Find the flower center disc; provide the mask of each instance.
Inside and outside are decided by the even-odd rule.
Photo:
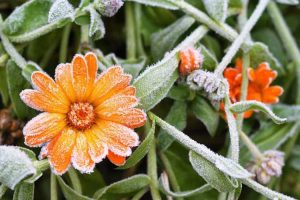
[[[94,123],[95,121],[95,116],[94,107],[89,103],[85,103],[79,102],[81,103],[74,103],[70,106],[70,110],[68,114],[67,113],[67,118],[70,125],[76,128],[81,130],[90,128]]]

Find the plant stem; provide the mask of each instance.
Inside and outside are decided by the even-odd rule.
[[[174,191],[176,192],[180,192],[180,187],[178,183],[174,172],[172,168],[171,164],[168,159],[164,154],[162,151],[160,154],[160,157],[162,161],[169,178],[171,184]],[[175,198],[178,200],[183,200],[183,198]]]
[[[230,47],[228,51],[218,66],[215,71],[215,73],[221,76],[224,70],[231,61],[241,46],[244,42],[251,30],[257,22],[260,17],[267,6],[270,0],[260,0],[257,6],[251,16],[247,22],[244,26],[243,29],[239,35],[234,41]]]
[[[242,0],[242,8],[240,14],[238,16],[238,20],[239,30],[241,31],[245,25],[248,19],[248,14],[247,10],[248,8],[249,0]],[[251,42],[251,38],[250,33],[247,37],[246,41]]]
[[[287,52],[296,65],[297,75],[297,84],[298,88],[296,104],[300,104],[300,90],[299,92],[300,84],[300,52],[296,42],[291,33],[288,26],[284,20],[284,19],[280,11],[275,2],[271,2],[268,6],[268,11],[270,15],[274,25],[278,33]]]
[[[146,193],[148,192],[148,188],[145,188],[141,190],[134,195],[131,200],[140,200],[145,194]]]
[[[57,197],[57,182],[55,174],[51,173],[50,182],[50,196],[51,200],[55,200],[59,199]]]
[[[243,131],[239,131],[239,135],[244,143],[248,148],[255,159],[259,159],[261,160],[263,159],[263,155],[262,154],[258,148],[252,141]]]
[[[136,57],[136,44],[135,25],[135,19],[133,15],[133,3],[129,2],[127,2],[125,6],[126,20],[126,33],[127,55],[127,59],[135,59]]]
[[[35,161],[34,160],[33,164],[37,170],[41,171],[42,172],[48,169],[49,169],[50,165],[48,160],[47,159],[43,159],[45,160]]]
[[[136,37],[136,43],[137,53],[136,51],[137,57],[146,57],[146,54],[143,45],[141,31],[141,22],[142,14],[141,5],[137,3],[135,3],[134,6],[135,26],[136,25],[135,31]]]
[[[82,194],[82,190],[80,180],[77,174],[77,172],[73,169],[75,168],[71,168],[68,170],[68,174],[71,181],[73,187],[75,191],[79,193],[80,194]]]
[[[59,62],[61,63],[65,63],[67,58],[67,52],[69,37],[72,25],[73,24],[68,24],[68,26],[67,24],[63,30],[61,43],[60,47]]]
[[[81,45],[83,43],[87,43],[88,45],[89,41],[89,25],[82,25],[81,28],[81,34],[80,41]]]
[[[4,184],[1,184],[0,189],[0,199],[2,199],[2,198],[8,189]]]

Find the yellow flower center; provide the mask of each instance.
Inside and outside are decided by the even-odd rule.
[[[95,118],[96,116],[94,111],[94,107],[90,103],[84,102],[78,102],[80,103],[75,103],[71,104],[70,109],[70,110],[67,115],[67,119],[70,125],[75,128],[81,130],[87,129],[91,127],[95,122]]]

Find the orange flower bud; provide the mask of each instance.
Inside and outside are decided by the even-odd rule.
[[[179,71],[182,76],[184,76],[189,74],[193,71],[197,69],[199,69],[202,64],[203,60],[203,57],[201,53],[197,50],[193,48],[188,48],[180,51],[180,60]]]

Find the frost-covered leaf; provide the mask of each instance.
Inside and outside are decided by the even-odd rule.
[[[154,59],[155,60],[157,60],[163,57],[165,53],[172,49],[179,38],[192,26],[195,21],[195,19],[191,17],[187,16],[182,17],[165,28],[157,32],[152,34],[151,39],[151,52]]]
[[[14,200],[33,200],[34,196],[34,184],[32,183],[21,182],[16,188],[14,192],[13,199]]]
[[[177,69],[179,61],[177,54],[176,54],[166,59],[164,59],[154,65],[147,68],[140,76],[136,78],[133,84],[136,88],[136,94],[140,101],[141,107],[147,111],[154,107],[158,103],[165,97],[178,77],[178,73]]]
[[[132,75],[134,79],[136,77],[137,77],[140,72],[145,66],[146,62],[146,58],[144,57],[142,57],[136,60],[120,60],[120,64],[124,69],[125,73],[128,73]]]
[[[203,122],[206,127],[208,131],[211,136],[215,136],[218,127],[219,121],[219,114],[205,99],[200,96],[198,96],[193,100],[192,105],[192,110],[197,119],[198,119]]]
[[[65,198],[65,199],[70,200],[93,200],[93,199],[86,196],[80,194],[65,183],[63,179],[59,176],[56,176],[57,179],[63,194]]]
[[[276,124],[279,124],[284,123],[288,120],[285,118],[281,118],[274,114],[271,109],[264,104],[260,102],[252,100],[253,101],[243,101],[235,103],[231,105],[230,110],[236,113],[242,113],[249,110],[253,110],[253,109],[261,111],[268,115]]]
[[[55,0],[49,11],[48,20],[49,23],[52,23],[65,18],[69,18],[73,19],[74,17],[75,11],[73,7],[68,1],[69,0]]]
[[[87,10],[90,14],[90,19],[89,32],[89,36],[94,38],[92,39],[96,40],[101,39],[105,34],[105,27],[100,15],[98,13],[94,8],[90,7],[88,7]]]
[[[114,197],[112,196],[116,196],[120,195],[120,197],[124,195],[129,194],[133,192],[137,191],[147,186],[150,182],[150,178],[146,175],[138,174],[140,175],[135,175],[128,178],[114,183],[99,190],[95,193],[93,198],[98,200],[101,199],[111,199]]]
[[[155,128],[155,121],[153,121],[152,124],[152,126],[148,133],[146,138],[143,141],[127,160],[124,166],[119,167],[118,169],[127,169],[137,164],[140,160],[144,158],[144,157],[148,152],[150,148],[154,138]]]
[[[22,69],[22,74],[25,79],[29,82],[31,82],[31,76],[34,71],[42,71],[42,70],[36,63],[32,62],[28,62],[25,68]]]
[[[170,110],[168,114],[165,119],[165,121],[174,126],[179,130],[183,130],[186,126],[187,122],[187,105],[185,101],[175,101]],[[174,140],[174,138],[167,134],[165,130],[161,129],[159,133],[157,138],[158,146],[159,146],[161,150],[165,150],[171,145]]]
[[[279,3],[286,4],[295,5],[299,4],[299,1],[297,0],[275,0]]]
[[[196,153],[192,151],[190,151],[189,156],[190,161],[195,171],[208,183],[214,188],[220,192],[229,192],[233,190],[238,187],[238,183],[237,180],[232,179],[232,180],[225,174],[221,171],[212,163],[206,159]]]
[[[174,10],[178,9],[178,7],[172,3],[166,0],[124,0],[127,1],[131,1],[147,5],[151,6],[160,7],[167,9]]]
[[[5,105],[7,105],[9,101],[9,94],[7,81],[6,72],[6,68],[4,67],[0,67],[0,78],[1,76],[0,83],[0,91],[2,103]]]
[[[274,113],[279,116],[283,117],[287,119],[287,122],[295,122],[300,121],[300,107],[299,105],[295,105],[279,104],[274,104],[276,105],[272,105],[272,107],[271,107]]]
[[[6,73],[10,98],[12,102],[13,108],[17,116],[22,119],[28,118],[33,114],[33,110],[26,106],[20,98],[19,94],[22,90],[27,88],[30,86],[29,84],[22,75],[21,69],[12,61],[10,59],[7,64],[6,69]]]
[[[161,189],[166,195],[174,197],[189,197],[198,195],[212,189],[212,187],[208,184],[206,184],[200,187],[189,191],[177,192],[172,192],[169,188],[168,178],[166,173],[162,173],[162,174],[159,180],[160,185]]]
[[[0,146],[0,182],[5,185],[11,189],[14,189],[16,185],[29,175],[32,175],[36,173],[36,169],[34,167],[31,159],[24,152],[20,150],[16,147],[10,146]]]
[[[215,69],[218,64],[218,62],[215,56],[216,55],[214,55],[203,45],[200,46],[201,51],[201,55],[202,54],[204,59],[203,60],[202,68],[205,70],[212,71]]]
[[[228,0],[203,0],[204,5],[207,11],[211,17],[215,19],[215,20],[220,22],[224,22],[227,16],[228,4]]]

